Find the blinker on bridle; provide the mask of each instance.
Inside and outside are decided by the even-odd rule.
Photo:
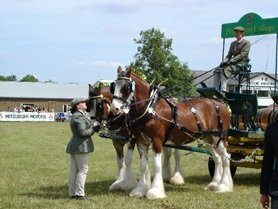
[[[125,103],[125,104],[128,103],[128,99],[130,98],[125,99],[121,97],[114,95],[113,94],[113,99],[117,99]],[[117,80],[125,80],[131,82],[132,82],[132,79],[129,77],[118,77]],[[131,88],[131,92],[135,90]],[[115,82],[114,84],[114,89],[115,87]]]

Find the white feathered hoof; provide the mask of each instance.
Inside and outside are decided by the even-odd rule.
[[[137,183],[136,179],[132,178],[133,179],[127,179],[124,181],[123,182],[121,186],[122,186],[122,190],[128,192],[129,192],[135,188],[137,184]]]
[[[170,182],[170,184],[178,186],[179,185],[183,185],[185,184],[184,179],[180,173],[178,172],[176,172],[171,178],[169,182]]]
[[[144,188],[140,186],[141,187],[137,187],[132,190],[129,194],[129,196],[134,197],[143,197],[145,196],[147,192],[147,188]]]
[[[123,180],[118,180],[113,183],[109,188],[110,191],[116,191],[120,190],[123,191],[128,192],[135,188],[137,183],[138,182],[134,179],[121,179]]]
[[[224,184],[219,184],[215,191],[215,192],[220,193],[232,192],[233,190],[233,186],[232,188],[228,188],[230,187]]]
[[[117,180],[111,185],[110,185],[109,189],[110,191],[114,191],[121,190],[121,182],[122,184],[121,180]]]
[[[147,193],[146,196],[148,199],[158,199],[165,198],[166,196],[164,189],[160,189],[155,187],[155,188],[150,189]]]
[[[219,184],[215,182],[212,182],[208,184],[205,188],[206,191],[217,191],[219,186]]]

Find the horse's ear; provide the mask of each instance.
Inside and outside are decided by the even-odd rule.
[[[90,83],[89,85],[89,91],[93,91],[94,88],[93,87]]]
[[[89,85],[89,98],[92,94],[92,93],[94,90],[93,86],[90,84]]]
[[[89,97],[97,96],[96,95],[95,89],[96,90],[93,86],[89,84]]]
[[[132,72],[132,68],[129,68],[126,74],[126,77],[130,77]]]

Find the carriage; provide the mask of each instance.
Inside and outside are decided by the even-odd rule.
[[[134,74],[130,70],[123,76],[118,77],[111,89],[112,97],[110,103],[110,111],[113,115],[113,120],[117,119],[117,124],[126,129],[123,139],[131,143],[135,139],[140,150],[141,170],[141,177],[137,185],[130,193],[131,196],[146,196],[149,198],[161,198],[165,197],[165,193],[162,178],[161,154],[162,146],[175,148],[210,154],[214,161],[210,160],[208,162],[210,174],[214,177],[205,189],[218,192],[228,192],[233,190],[233,185],[231,173],[234,175],[237,167],[245,167],[260,168],[263,155],[264,133],[258,127],[255,120],[258,111],[257,96],[250,94],[244,94],[240,93],[241,83],[244,79],[250,82],[249,76],[251,66],[246,66],[237,73],[238,84],[237,93],[226,92],[224,96],[214,88],[201,88],[197,90],[202,97],[182,102],[175,104],[170,102],[159,93],[159,88],[149,84],[141,78]],[[223,50],[225,43],[225,37],[231,37],[232,29],[236,25],[240,24],[246,27],[255,27],[251,20],[260,18],[260,24],[268,24],[267,18],[264,22],[257,14],[251,13],[242,17],[238,23],[227,24],[222,26]],[[152,144],[154,155],[154,168],[155,173],[152,185],[147,162],[147,152],[149,144]],[[198,147],[193,147],[185,145],[199,138],[205,139],[207,143],[200,143]],[[109,135],[101,135],[113,138],[118,141],[116,136]],[[246,35],[254,35],[253,31],[249,30]],[[256,34],[264,34],[267,32],[261,30],[260,33],[256,30]],[[197,123],[188,123],[185,121],[189,119]],[[99,96],[90,95],[91,98],[99,98]],[[123,175],[115,183],[122,181]],[[277,75],[277,65],[274,73]],[[223,34],[223,27],[227,34]],[[198,117],[196,111],[201,114]],[[119,117],[123,121],[118,121]],[[170,140],[174,144],[169,144]],[[160,130],[155,132],[152,130]]]
[[[197,90],[201,96],[209,98],[216,98],[224,100],[229,106],[231,110],[231,127],[228,132],[228,150],[231,155],[231,173],[234,177],[237,167],[243,167],[260,169],[264,152],[263,148],[264,142],[264,132],[267,125],[273,121],[278,120],[277,113],[277,106],[275,103],[268,108],[258,109],[258,104],[257,95],[251,94],[250,87],[250,79],[251,65],[247,65],[242,69],[238,69],[238,73],[235,76],[238,83],[235,93],[225,92],[225,97],[213,88],[199,88]],[[243,25],[246,29],[245,36],[268,34],[277,33],[276,44],[276,55],[275,78],[274,95],[272,95],[273,100],[277,100],[276,91],[277,69],[277,53],[278,31],[277,18],[262,19],[260,16],[254,13],[248,13],[241,18],[239,22],[224,24],[222,26],[222,31],[221,35],[223,39],[222,61],[224,58],[225,38],[231,38],[233,29],[236,25]],[[182,146],[176,148],[202,153],[211,154],[206,150],[206,145],[199,143],[198,147]],[[208,163],[208,167],[210,175],[213,176],[214,168],[214,161],[209,157]],[[243,80],[247,83],[245,92],[249,94],[242,94],[241,89]],[[257,29],[262,27],[265,26],[265,29],[259,30]],[[176,147],[172,145],[166,145],[164,146]],[[270,27],[273,29],[266,29]]]

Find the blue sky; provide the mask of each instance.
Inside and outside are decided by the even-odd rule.
[[[236,0],[232,1],[220,0],[203,1],[199,0],[113,0],[0,0],[0,74],[5,76],[15,74],[19,79],[28,74],[34,75],[41,81],[51,80],[62,83],[72,82],[87,83],[93,83],[99,79],[115,79],[117,65],[124,66],[135,60],[136,46],[133,39],[138,38],[140,31],[149,29],[153,27],[165,33],[165,37],[173,39],[173,52],[181,62],[187,63],[190,69],[197,70],[208,70],[220,64],[222,50],[221,27],[222,23],[236,22],[245,14],[251,12],[257,13],[263,18],[277,17],[278,5],[277,0],[269,0],[265,1],[257,0]],[[251,63],[254,71],[262,71],[273,74],[275,63],[275,35],[270,35],[252,46],[250,53]],[[251,44],[263,36],[249,37]],[[234,39],[227,39],[226,53],[230,43]]]

